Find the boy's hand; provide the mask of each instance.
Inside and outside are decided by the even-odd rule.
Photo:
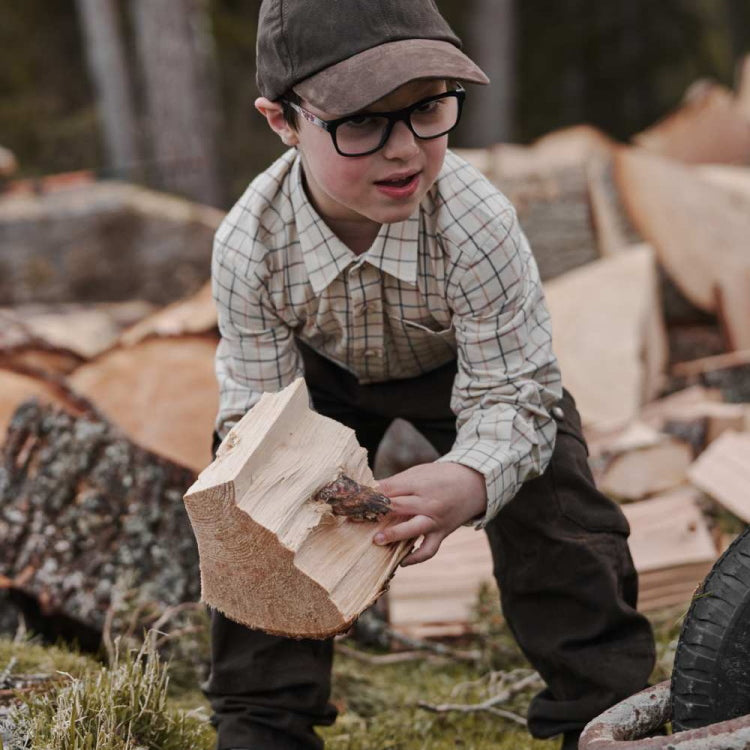
[[[415,466],[379,482],[379,490],[391,499],[390,512],[407,518],[377,534],[374,539],[376,544],[385,544],[425,536],[419,548],[404,559],[401,565],[409,565],[422,562],[434,556],[444,538],[464,523],[484,513],[487,503],[485,480],[482,474],[461,464],[436,462]]]

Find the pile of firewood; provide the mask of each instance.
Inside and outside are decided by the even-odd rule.
[[[535,252],[552,314],[555,346],[565,383],[578,402],[590,447],[592,468],[602,490],[622,503],[632,527],[631,547],[641,575],[643,609],[685,602],[727,541],[712,520],[719,505],[744,522],[750,518],[750,75],[748,67],[736,94],[706,81],[692,86],[679,110],[624,145],[586,125],[557,132],[528,147],[503,144],[490,149],[461,152],[510,196]],[[219,333],[207,282],[210,241],[181,276],[161,266],[148,282],[149,294],[78,301],[69,295],[92,284],[66,279],[64,296],[54,299],[54,273],[76,274],[74,247],[57,270],[48,255],[13,271],[26,292],[0,306],[0,435],[5,435],[0,472],[0,585],[47,614],[60,614],[101,630],[120,580],[146,591],[149,599],[170,605],[197,596],[197,557],[180,496],[210,460],[210,440],[218,400],[212,360]],[[472,530],[459,530],[433,561],[400,571],[391,582],[391,623],[416,632],[456,632],[465,626],[480,580],[490,578],[489,557]],[[84,206],[87,195],[105,205],[118,191],[90,183],[47,193],[0,196],[0,260],[16,236],[8,227],[22,214],[39,216],[45,206],[60,213],[63,202]],[[393,439],[381,460],[381,474],[397,470],[426,454],[400,425],[401,443]],[[217,213],[178,210],[170,203],[170,221],[202,227],[207,239],[220,218]],[[160,272],[171,289],[181,277],[192,294],[167,306],[156,296]],[[113,287],[122,264],[122,246],[110,263]],[[82,278],[92,280],[91,253],[83,255]],[[136,265],[144,255],[141,246],[128,248]],[[44,290],[43,304],[33,301],[34,283]],[[165,236],[153,232],[138,235],[137,242]]]

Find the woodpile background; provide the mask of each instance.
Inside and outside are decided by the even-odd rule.
[[[59,617],[100,633],[123,587],[140,591],[142,609],[194,600],[199,582],[195,551],[180,496],[210,459],[211,432],[218,401],[212,362],[218,334],[208,283],[212,234],[222,217],[219,212],[129,185],[94,181],[86,174],[11,185],[0,198],[0,434],[4,435],[0,472],[0,584],[31,617]],[[586,125],[555,132],[526,148],[508,144],[462,153],[510,196],[537,257],[553,318],[555,346],[566,384],[578,401],[589,443],[591,466],[602,490],[622,503],[632,527],[631,546],[641,577],[642,609],[685,603],[733,532],[750,520],[750,72],[733,92],[708,82],[691,87],[679,109],[625,145]],[[464,632],[481,582],[492,578],[488,552],[473,530],[458,530],[433,561],[397,572],[389,596],[391,625],[414,634]],[[375,474],[386,475],[432,455],[407,424],[396,422],[379,454]],[[13,157],[0,151],[4,171],[12,170]]]

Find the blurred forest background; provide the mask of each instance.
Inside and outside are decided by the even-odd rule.
[[[14,152],[20,165],[16,176],[25,177],[85,169],[166,189],[223,208],[230,206],[247,184],[282,148],[252,107],[256,95],[254,53],[259,0],[5,0],[0,8],[0,144]],[[466,50],[492,76],[492,87],[471,89],[464,121],[452,141],[453,146],[483,146],[500,141],[526,143],[557,128],[586,121],[623,140],[658,120],[679,102],[688,86],[698,78],[710,77],[732,87],[738,57],[750,49],[750,0],[438,0],[438,6],[464,41]]]

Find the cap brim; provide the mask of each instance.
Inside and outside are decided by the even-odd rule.
[[[293,88],[296,93],[314,106],[333,116],[341,116],[359,111],[390,93],[409,81],[428,78],[447,78],[486,85],[490,81],[482,70],[455,46],[449,42],[430,39],[409,39],[385,43],[364,51],[330,67],[296,84]]]

